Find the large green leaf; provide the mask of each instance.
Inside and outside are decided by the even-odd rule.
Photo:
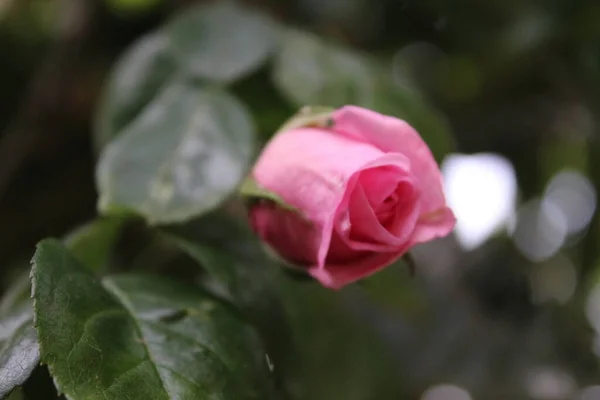
[[[265,15],[231,1],[220,1],[206,5],[186,10],[166,26],[166,31],[171,40],[174,53],[182,69],[194,76],[215,81],[231,81],[241,77],[258,68],[261,64],[274,49],[277,43],[277,27],[273,21]]]
[[[275,360],[280,361],[283,353],[291,353],[291,333],[287,324],[287,320],[277,288],[280,269],[265,253],[260,243],[246,226],[233,218],[221,213],[214,212],[188,224],[165,228],[165,233],[181,248],[196,260],[220,282],[224,284],[228,295],[236,304],[253,322],[258,328]]]
[[[99,108],[94,139],[97,149],[104,147],[108,142],[119,134],[122,130],[136,119],[143,110],[158,94],[163,86],[165,86],[176,72],[176,65],[169,51],[169,41],[165,35],[159,32],[144,37],[135,43],[131,47],[118,61],[109,79]]]
[[[0,302],[0,399],[17,386],[22,385],[39,363],[39,349],[36,332],[33,326],[33,310],[30,298],[31,288],[28,272],[19,276],[8,289]],[[124,220],[112,219],[99,219],[73,232],[66,240],[67,244],[78,258],[89,268],[97,271],[107,263],[110,250]]]
[[[281,49],[277,54],[273,78],[276,85],[289,100],[299,106],[307,104],[319,104],[336,107],[348,104],[354,104],[367,106],[373,103],[374,93],[374,78],[367,63],[362,57],[347,50],[322,42],[318,37],[296,31],[291,30],[285,33]]]
[[[168,223],[182,221],[202,214],[220,204],[237,186],[244,176],[251,160],[254,136],[254,129],[251,118],[243,105],[230,95],[222,91],[196,88],[188,83],[179,82],[166,87],[161,93],[127,129],[106,148],[101,157],[97,171],[97,182],[100,195],[99,208],[103,214],[127,210],[143,215],[150,223]]]
[[[23,384],[39,363],[39,349],[36,332],[33,326],[33,311],[30,296],[31,290],[29,272],[19,276],[8,289],[0,302],[0,399],[16,387]],[[66,239],[69,246],[88,268],[98,269],[106,263],[109,251],[120,228],[123,220],[111,219],[101,219],[88,224],[77,230]]]
[[[43,362],[47,364],[58,388],[71,399],[128,399],[132,400],[177,399],[267,399],[272,397],[265,357],[261,344],[254,332],[233,310],[196,288],[157,277],[143,276],[123,276],[99,280],[86,269],[56,240],[45,240],[39,244],[34,257],[32,274],[35,317]]]
[[[5,397],[14,389],[25,382],[39,363],[39,348],[35,330],[33,326],[33,315],[30,301],[22,301],[12,305],[10,312],[3,313],[0,320],[0,399]]]

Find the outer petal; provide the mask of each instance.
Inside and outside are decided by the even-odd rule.
[[[253,176],[260,186],[279,195],[285,202],[299,210],[315,227],[315,239],[319,244],[318,254],[307,254],[312,263],[318,263],[318,255],[324,257],[329,247],[333,219],[339,203],[344,197],[350,177],[363,166],[383,156],[383,152],[372,145],[339,135],[328,130],[311,128],[301,128],[280,133],[273,138],[263,151],[253,170]],[[271,221],[262,216],[258,218],[262,221]],[[300,250],[313,252],[315,248],[311,248]],[[272,227],[269,230],[282,228]],[[282,231],[279,235],[287,235]]]
[[[365,142],[370,143],[385,152],[392,152],[404,154],[410,160],[411,172],[415,176],[421,190],[421,206],[424,213],[433,212],[444,208],[446,204],[444,195],[441,175],[439,168],[428,147],[414,128],[404,121],[393,117],[383,115],[373,111],[355,106],[344,106],[333,113],[335,124],[333,129],[338,133]]]
[[[350,249],[344,239],[340,237],[338,233],[334,232],[331,245],[331,253],[326,262],[325,268],[321,268],[314,266],[309,269],[309,273],[323,285],[330,288],[337,289],[371,275],[383,269],[401,257],[408,250],[408,246],[402,247],[390,252],[374,252],[370,251],[358,252]]]
[[[331,265],[326,269],[310,268],[309,274],[319,281],[323,286],[335,289],[339,289],[349,284],[372,275],[390,265],[405,253],[405,251],[397,253],[373,253],[368,259],[357,261],[342,265]]]
[[[447,207],[443,207],[443,208],[432,213],[420,215],[421,216],[413,233],[411,239],[411,246],[430,241],[439,238],[447,236],[453,230],[456,223],[456,219],[451,209]]]
[[[314,264],[320,247],[321,236],[318,228],[309,221],[303,218],[295,212],[283,209],[273,204],[259,204],[251,208],[249,214],[250,223],[255,232],[259,235],[261,239],[272,247],[282,258],[291,263],[298,265],[310,265]]]
[[[253,170],[253,175],[259,185],[278,194],[285,201],[303,212],[309,219],[324,214],[331,214],[334,210],[339,198],[343,193],[348,178],[364,165],[382,156],[382,152],[370,144],[353,140],[325,130],[309,128],[301,128],[280,133],[271,140],[263,151]]]

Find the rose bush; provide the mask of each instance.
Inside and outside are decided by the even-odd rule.
[[[273,201],[256,202],[248,211],[251,225],[258,235],[286,261],[304,268],[326,287],[338,288],[367,276],[387,266],[402,256],[415,245],[448,235],[455,225],[455,217],[446,204],[440,171],[428,147],[414,129],[404,121],[355,106],[346,106],[331,113],[331,124],[326,127],[305,126],[285,130],[276,135],[266,146],[252,170],[252,178],[260,188],[273,193],[294,209],[284,207]]]

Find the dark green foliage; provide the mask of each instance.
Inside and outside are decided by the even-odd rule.
[[[267,365],[260,341],[250,327],[226,306],[197,289],[157,277],[130,275],[98,279],[74,258],[63,245],[53,239],[39,243],[33,262],[32,277],[35,318],[43,364],[47,364],[59,390],[74,399],[192,399],[211,398],[234,399],[266,399],[270,397]]]
[[[598,382],[600,371],[595,345],[600,329],[598,286],[600,220],[597,214],[586,228],[571,236],[555,257],[535,263],[524,258],[508,235],[499,234],[474,251],[462,251],[452,237],[415,251],[416,277],[411,278],[403,265],[394,266],[337,293],[320,287],[303,273],[285,274],[244,222],[246,213],[236,191],[282,200],[245,179],[261,147],[291,115],[305,105],[326,106],[313,122],[326,126],[330,109],[351,103],[405,119],[418,130],[440,163],[450,152],[494,152],[505,156],[516,167],[520,202],[540,197],[553,175],[566,168],[588,177],[596,188],[600,187],[600,113],[600,8],[595,2],[556,0],[541,2],[495,1],[296,0],[282,1],[69,0],[52,2],[14,0],[0,3],[0,79],[4,93],[0,102],[0,284],[0,398],[12,400],[68,399],[351,400],[419,399],[432,385],[449,384],[465,387],[475,399],[585,398],[579,391]],[[574,284],[565,301],[543,296],[570,279]],[[36,250],[32,275],[26,267],[35,243],[47,236],[64,237],[64,243],[43,239]],[[549,389],[564,389],[564,393],[539,393]]]

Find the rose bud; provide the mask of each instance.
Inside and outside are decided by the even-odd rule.
[[[429,149],[416,131],[405,121],[355,106],[347,106],[311,117],[307,110],[291,121],[266,145],[241,191],[244,196],[259,198],[248,208],[251,226],[261,239],[285,261],[303,269],[325,286],[336,289],[379,271],[404,255],[414,246],[448,235],[455,227],[455,217],[446,204],[440,170]]]

